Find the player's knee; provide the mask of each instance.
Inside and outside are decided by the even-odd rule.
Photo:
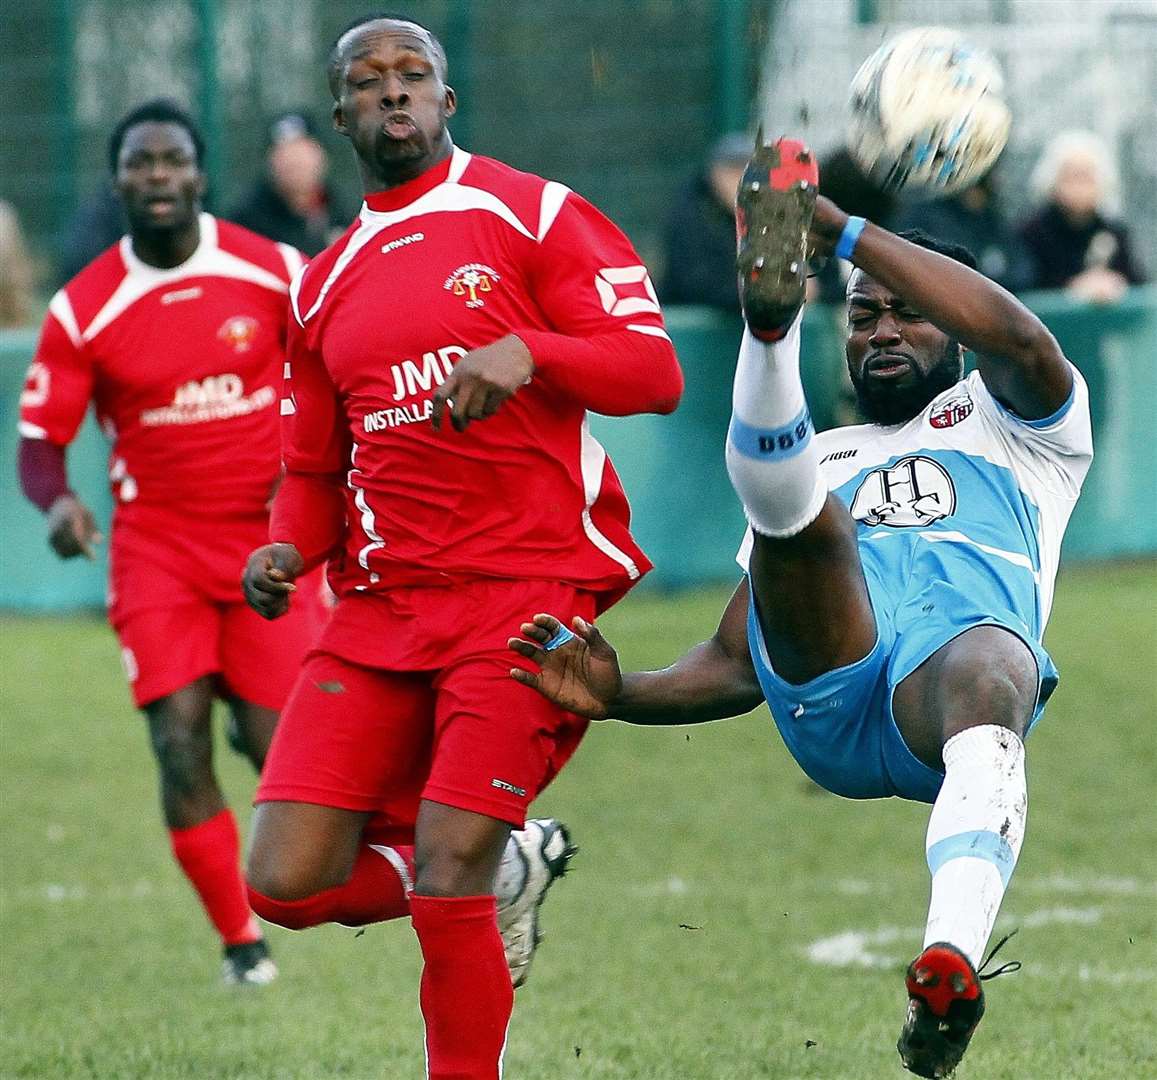
[[[1022,735],[1035,706],[1038,680],[1035,660],[1025,645],[1012,635],[994,628],[990,631],[990,648],[965,650],[948,659],[940,673],[940,696],[947,706],[945,712],[954,722],[950,727],[959,728],[989,724],[1002,726]]]
[[[211,733],[199,725],[183,723],[154,724],[151,731],[152,748],[166,785],[184,792],[194,792],[204,787],[213,785]]]
[[[487,844],[472,844],[462,841],[442,844],[432,848],[415,850],[415,891],[421,895],[438,896],[465,896],[486,894],[492,890],[496,868],[491,847]]]
[[[295,862],[273,856],[255,846],[248,855],[246,867],[246,879],[249,889],[262,899],[272,902],[286,902],[303,901],[339,883],[325,880],[314,866]],[[256,912],[274,923],[279,920],[266,915],[254,906]]]

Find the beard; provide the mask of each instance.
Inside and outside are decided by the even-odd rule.
[[[939,394],[955,385],[962,378],[963,366],[959,343],[949,339],[940,359],[925,372],[919,372],[914,368],[902,385],[875,381],[849,369],[859,411],[867,422],[882,425],[892,425],[906,422],[916,416]]]

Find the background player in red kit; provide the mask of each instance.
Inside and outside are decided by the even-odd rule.
[[[117,504],[111,529],[109,606],[136,704],[145,711],[160,772],[161,799],[175,857],[199,894],[224,943],[227,982],[265,984],[277,974],[244,893],[236,822],[223,800],[212,769],[211,708],[216,695],[230,705],[233,741],[260,770],[284,698],[322,619],[316,592],[283,624],[265,624],[236,597],[237,576],[247,554],[267,531],[269,501],[279,473],[276,391],[284,360],[288,282],[303,263],[299,253],[199,211],[206,183],[201,168],[202,138],[180,107],[161,101],[140,106],[121,121],[110,140],[110,162],[131,231],[53,296],[22,400],[20,466],[25,494],[48,514],[49,543],[63,559],[90,553],[100,537],[92,514],[68,488],[64,455],[92,400],[113,443],[110,472]]]
[[[297,928],[328,920],[355,924],[410,914],[425,960],[421,989],[429,1074],[435,1080],[497,1080],[513,998],[496,917],[495,874],[510,828],[522,826],[528,804],[572,754],[585,725],[510,680],[505,645],[509,620],[554,598],[569,614],[593,614],[618,599],[650,566],[629,534],[627,501],[605,453],[587,430],[586,410],[618,415],[674,409],[683,381],[645,269],[622,232],[569,189],[454,147],[445,126],[456,107],[441,46],[425,28],[406,20],[376,17],[360,21],[338,38],[329,65],[336,128],[353,142],[367,195],[357,223],[293,283],[283,446],[287,475],[275,501],[269,545],[253,553],[244,579],[251,604],[272,618],[285,610],[293,579],[339,545],[330,580],[340,598],[332,621],[290,695],[260,787],[248,870],[252,904],[265,918]]]

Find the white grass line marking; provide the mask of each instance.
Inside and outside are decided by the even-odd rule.
[[[81,883],[41,883],[0,890],[0,903],[29,904],[78,902],[95,901],[120,901],[147,899],[165,895],[176,895],[183,890],[177,882],[158,883],[145,879],[140,879],[134,882],[98,887],[94,887]]]
[[[922,927],[883,926],[875,930],[851,930],[816,940],[801,950],[812,963],[823,966],[877,969],[895,969],[903,966],[918,947],[922,934]],[[1053,924],[1092,925],[1100,922],[1104,911],[1100,908],[1085,909],[1058,907],[1034,911],[1022,917],[1001,917],[997,926],[1003,930],[1016,926],[1034,928]],[[903,956],[881,948],[901,941],[914,941]]]

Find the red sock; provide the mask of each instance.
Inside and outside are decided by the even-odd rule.
[[[240,867],[240,840],[235,818],[230,810],[226,809],[192,828],[169,829],[173,855],[199,895],[206,912],[226,945],[249,943],[260,939],[262,935],[249,907]]]
[[[290,929],[298,930],[328,922],[357,926],[398,918],[409,914],[408,890],[413,880],[413,847],[389,847],[373,845],[361,847],[349,879],[344,884],[298,900],[282,901],[267,897],[250,887],[247,894],[253,910],[265,920]]]
[[[421,983],[421,1008],[425,1022],[428,1080],[498,1080],[514,996],[510,975],[497,925],[495,896],[447,898],[412,895],[411,900],[412,923],[417,934],[425,962]]]

